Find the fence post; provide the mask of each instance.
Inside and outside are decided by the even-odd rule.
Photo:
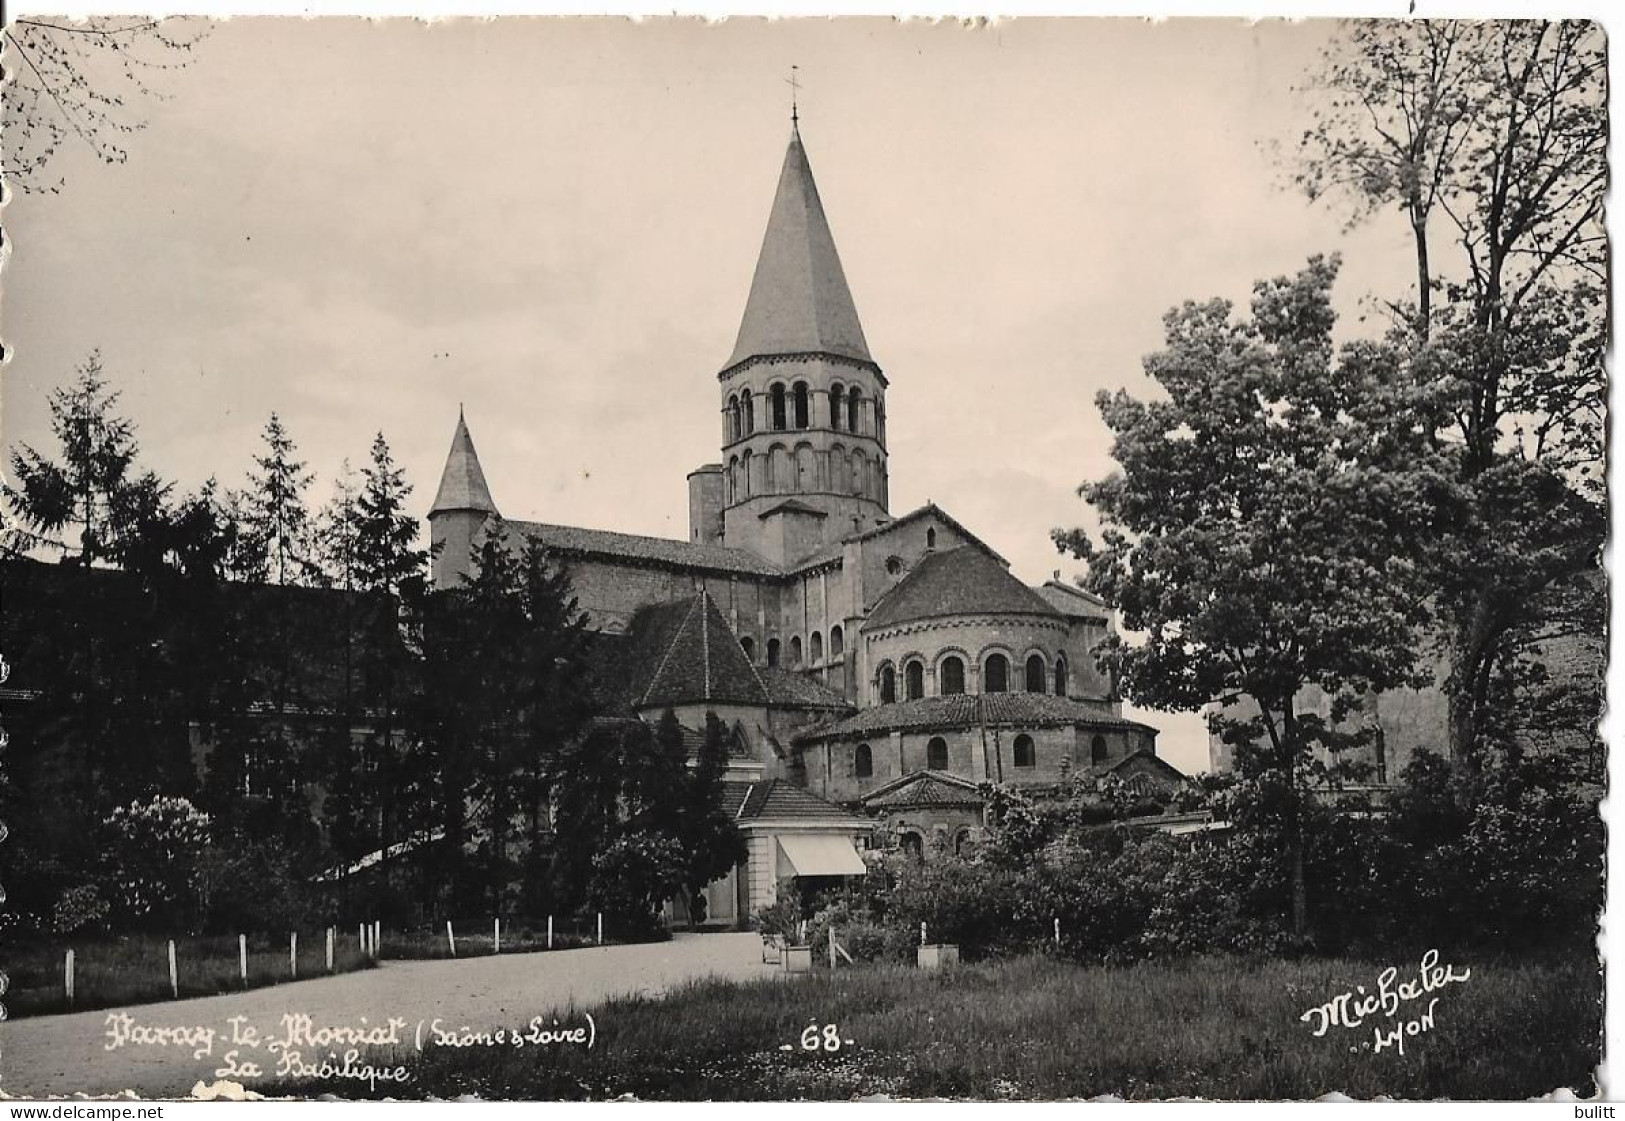
[[[925,921],[922,921],[920,925],[920,945],[928,945],[928,938],[927,925]]]
[[[550,950],[554,948],[554,920],[552,915],[550,914],[547,921],[547,945]]]
[[[828,928],[828,951],[829,965],[832,971],[836,968],[836,944],[834,928],[832,926]]]
[[[1057,916],[1054,920],[1054,942],[1058,947],[1061,942],[1061,921]]]
[[[326,931],[326,966],[329,973],[333,973],[335,969],[334,936],[334,928],[330,927]]]
[[[290,948],[289,952],[290,968],[291,977],[297,980],[297,932],[290,932]]]
[[[456,957],[455,941],[453,932],[452,921],[448,919],[446,923],[446,933],[451,957]]]
[[[66,1001],[71,1006],[74,1001],[75,989],[74,967],[75,963],[75,951],[71,948],[65,951],[64,968],[64,984]]]
[[[375,961],[380,959],[381,953],[381,920],[375,919],[372,924],[371,937],[371,948],[372,956]]]
[[[500,954],[500,918],[493,918],[493,953]]]
[[[597,913],[597,942],[600,947],[603,943],[603,917],[601,911]]]
[[[248,974],[246,940],[246,935],[240,933],[238,941],[240,978],[244,987],[248,988]]]
[[[178,976],[176,950],[175,942],[172,938],[167,944],[168,966],[172,992],[172,996],[178,998]]]

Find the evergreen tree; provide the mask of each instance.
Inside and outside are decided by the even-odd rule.
[[[296,447],[277,414],[273,411],[262,434],[265,450],[253,458],[259,473],[251,475],[246,493],[247,521],[254,538],[265,550],[265,571],[276,584],[309,583],[316,568],[315,558],[310,555],[311,520],[305,504],[305,495],[315,475],[305,470],[306,463],[296,458]]]
[[[5,486],[6,497],[15,517],[8,529],[6,546],[14,552],[25,553],[42,546],[53,549],[85,566],[116,561],[135,524],[161,506],[166,490],[151,473],[137,469],[138,446],[132,421],[116,413],[120,393],[107,387],[99,351],[93,351],[78,369],[74,384],[53,390],[50,397],[51,429],[60,446],[60,460],[54,460],[25,444],[12,454],[11,465],[18,487]]]

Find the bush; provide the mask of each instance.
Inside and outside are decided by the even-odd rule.
[[[110,912],[109,904],[96,884],[85,884],[66,889],[59,898],[53,911],[52,926],[56,934],[71,935],[97,933],[105,929]]]
[[[104,880],[116,906],[112,913],[114,925],[136,927],[158,923],[168,926],[196,924],[201,865],[209,843],[209,817],[184,798],[158,795],[144,803],[137,801],[126,807],[115,807],[102,822],[107,838],[103,859]]]

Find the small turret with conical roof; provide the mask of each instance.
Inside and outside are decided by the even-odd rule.
[[[461,407],[451,447],[429,516],[431,543],[436,550],[433,562],[434,584],[438,588],[456,587],[464,574],[471,572],[473,543],[487,519],[500,517],[484,475]]]

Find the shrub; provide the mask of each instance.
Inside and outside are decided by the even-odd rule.
[[[70,935],[99,932],[105,929],[110,912],[109,905],[96,884],[84,884],[66,889],[59,898],[53,910],[51,926],[57,934]]]
[[[177,918],[189,925],[196,920],[201,863],[209,842],[209,817],[184,798],[158,795],[144,803],[137,801],[126,807],[115,807],[102,822],[107,838],[103,859],[105,883],[117,906],[112,915],[115,925],[140,926],[160,922],[173,926]]]

